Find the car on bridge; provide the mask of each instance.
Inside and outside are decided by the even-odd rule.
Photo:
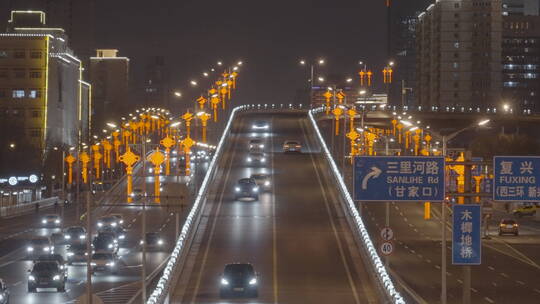
[[[104,252],[100,253],[93,253],[91,260],[91,271],[93,275],[96,272],[109,272],[114,275],[118,273],[118,259],[116,254],[112,253],[107,253]]]
[[[66,265],[66,261],[65,260],[61,254],[46,254],[38,256],[36,260],[34,260],[34,263],[45,261],[52,261],[57,262],[60,267],[61,270],[65,270]],[[67,277],[67,273],[68,272],[64,271],[65,276]]]
[[[258,275],[251,264],[247,263],[232,263],[225,266],[223,274],[221,275],[220,284],[220,298],[227,298],[240,296],[247,297],[258,297]]]
[[[239,180],[238,181],[234,189],[235,193],[235,199],[237,200],[241,198],[253,198],[254,200],[258,200],[259,198],[259,187],[254,179],[250,178],[243,178]]]
[[[59,215],[55,214],[46,214],[42,219],[41,223],[43,226],[44,227],[59,227],[61,224],[61,218]]]
[[[271,177],[269,174],[261,173],[255,173],[251,174],[250,178],[254,179],[256,183],[260,188],[261,189],[270,190],[271,186]]]
[[[117,253],[118,249],[118,245],[115,241],[114,236],[108,235],[99,235],[94,238],[92,245],[93,247],[93,252],[94,252]]]
[[[68,265],[71,265],[75,263],[87,263],[88,257],[88,255],[86,243],[82,243],[80,244],[75,244],[71,245],[67,248],[66,253],[67,261]]]
[[[139,244],[142,246],[145,242],[146,244],[145,248],[149,251],[157,251],[164,250],[166,243],[164,237],[158,232],[147,232],[145,236],[145,241],[141,240]]]
[[[301,153],[302,151],[302,146],[300,142],[295,140],[286,140],[283,145],[283,149],[284,153]]]
[[[267,160],[265,154],[261,152],[250,152],[247,157],[247,163],[250,165],[261,165],[267,162],[265,161]]]
[[[263,131],[268,130],[270,126],[269,125],[267,122],[263,121],[255,121],[252,125],[252,130],[256,131],[263,130]]]
[[[37,261],[29,271],[28,280],[28,292],[32,293],[37,291],[37,288],[56,288],[58,292],[65,292],[65,285],[67,278],[65,271],[65,267],[63,270],[58,263],[54,261]]]
[[[9,288],[8,290],[7,286],[4,281],[0,279],[0,304],[7,304],[9,303],[10,293]]]
[[[249,141],[248,146],[250,152],[256,152],[261,151],[263,150],[265,146],[262,140],[260,139],[253,139]]]
[[[108,226],[98,230],[98,235],[103,234],[108,234],[112,235],[118,244],[125,244],[126,238],[126,234],[124,229],[120,227],[114,227]]]
[[[503,235],[504,234],[513,234],[516,236],[520,235],[519,234],[519,226],[517,222],[515,220],[511,219],[503,219],[500,221],[499,228],[499,233],[498,231],[499,236]]]
[[[86,230],[84,227],[80,226],[74,226],[67,228],[64,233],[64,241],[68,244],[74,244],[78,243],[85,242],[86,238]]]
[[[143,189],[135,188],[130,195],[133,199],[137,201],[138,200],[142,199],[144,196],[144,194],[142,190]]]
[[[51,241],[48,237],[33,237],[35,238],[31,239],[27,247],[27,252],[28,256],[32,258],[44,254],[49,254],[54,252],[54,247]]]
[[[114,216],[104,216],[100,218],[97,223],[98,229],[100,229],[106,227],[116,227],[120,226],[120,224],[118,218]]]

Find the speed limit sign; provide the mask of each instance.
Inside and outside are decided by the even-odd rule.
[[[381,253],[384,255],[390,255],[393,251],[393,246],[392,242],[383,242],[380,247]]]

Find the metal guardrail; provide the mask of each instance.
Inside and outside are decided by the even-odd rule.
[[[200,187],[191,209],[183,225],[175,246],[166,265],[162,275],[153,291],[147,301],[148,304],[163,303],[168,296],[171,286],[171,282],[178,269],[182,255],[190,248],[186,245],[189,237],[194,227],[201,210],[207,192],[209,187],[209,183],[216,169],[217,162],[221,155],[226,137],[229,134],[232,123],[237,111],[244,110],[248,106],[240,106],[233,109],[215,152],[206,174]]]
[[[324,111],[323,107],[311,110],[308,114],[311,122],[316,132],[319,141],[323,149],[325,156],[329,163],[340,190],[346,202],[348,213],[352,218],[355,225],[355,229],[359,236],[367,255],[370,259],[371,265],[389,301],[393,303],[400,304],[405,303],[405,301],[395,287],[389,274],[377,252],[359,213],[342,177],[334,160],[324,140],[313,115],[314,114]]]
[[[17,216],[24,214],[35,212],[36,204],[39,204],[39,210],[51,207],[57,202],[59,203],[59,197],[53,197],[49,198],[31,202],[21,204],[13,206],[1,207],[0,210],[0,217],[5,218],[9,218]]]

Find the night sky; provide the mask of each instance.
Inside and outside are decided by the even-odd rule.
[[[308,86],[308,69],[298,66],[299,58],[312,59],[324,57],[329,64],[318,73],[325,76],[332,74],[339,75],[341,79],[354,75],[358,68],[357,62],[362,59],[375,71],[379,71],[386,61],[386,13],[385,0],[299,0],[279,1],[237,0],[230,1],[200,0],[161,0],[157,1],[127,0],[96,0],[96,48],[115,48],[120,50],[120,55],[130,57],[132,73],[131,87],[141,86],[147,61],[153,56],[164,56],[172,77],[172,86],[183,90],[187,100],[190,94],[189,79],[198,77],[219,59],[231,63],[241,59],[246,62],[239,79],[241,84],[237,98],[243,103],[287,103],[293,100],[297,89]],[[0,7],[3,16],[7,19],[9,15],[7,1],[1,0]],[[408,6],[410,2],[396,0],[396,4]],[[427,0],[408,0],[415,3]],[[193,95],[201,93],[199,88]],[[74,18],[73,23],[81,22]]]
[[[313,1],[303,0],[279,1],[248,1],[244,0],[228,1],[172,0],[152,1],[114,0],[98,5],[98,14],[97,42],[98,46],[119,48],[122,54],[131,58],[135,81],[140,81],[147,57],[157,55],[164,55],[169,63],[174,85],[189,92],[187,82],[219,59],[229,63],[241,58],[246,64],[240,76],[241,86],[238,97],[243,102],[266,103],[291,102],[297,89],[307,85],[308,69],[298,66],[298,59],[323,57],[329,62],[322,74],[336,73],[353,76],[358,60],[366,60],[371,66],[381,65],[385,60],[385,8],[383,0],[351,0]]]

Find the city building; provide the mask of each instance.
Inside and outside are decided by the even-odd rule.
[[[539,0],[503,0],[502,12],[503,16],[514,16],[518,15],[525,16],[538,16],[539,12],[539,8],[540,2]]]
[[[90,58],[90,80],[92,84],[92,111],[94,119],[92,129],[93,134],[100,132],[108,121],[118,121],[119,117],[125,116],[128,112],[132,111],[134,105],[129,102],[128,94],[129,72],[129,58],[117,56],[118,50],[112,49],[98,49],[96,56]]]
[[[62,28],[46,27],[46,14],[41,11],[12,11],[7,32],[0,34],[0,124],[4,131],[0,136],[0,180],[14,177],[36,175],[40,179],[50,180],[62,175],[57,165],[62,163],[61,158],[62,152],[87,140],[90,123],[90,114],[88,110],[90,103],[90,84],[84,81],[82,77],[83,67],[80,61],[69,47],[68,37]]]
[[[170,76],[169,71],[165,64],[165,58],[162,56],[156,56],[151,58],[145,69],[142,97],[143,97],[142,104],[145,106],[155,106],[165,108],[169,108],[170,104],[171,95]]]
[[[473,0],[439,0],[428,7],[426,11],[419,15],[419,22],[416,28],[417,71],[416,97],[418,106],[438,109],[459,110],[468,110],[491,109],[500,106],[502,89],[501,85],[502,11],[502,4],[500,0],[483,1]]]
[[[503,17],[502,63],[503,101],[508,104],[510,108],[521,113],[528,114],[532,112],[540,113],[540,16],[509,15]]]

